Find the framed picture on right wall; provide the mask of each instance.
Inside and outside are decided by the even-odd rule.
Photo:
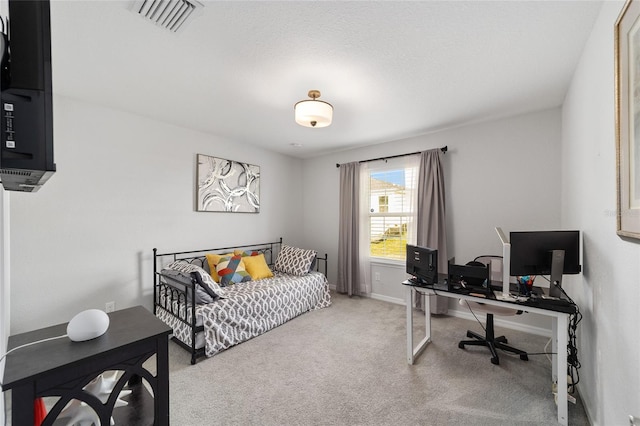
[[[627,0],[615,25],[615,82],[616,130],[617,186],[617,232],[620,236],[640,239],[640,18],[640,0]]]

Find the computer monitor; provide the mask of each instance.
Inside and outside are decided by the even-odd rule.
[[[510,276],[537,275],[550,275],[551,286],[550,295],[559,296],[556,287],[561,287],[563,274],[577,274],[581,273],[580,256],[580,232],[573,230],[567,231],[523,231],[510,233]]]
[[[438,253],[437,249],[407,244],[406,249],[406,272],[414,277],[422,284],[433,284],[437,282],[438,278],[438,271],[437,267],[438,259]]]

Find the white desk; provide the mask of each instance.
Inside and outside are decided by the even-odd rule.
[[[504,301],[488,299],[439,290],[434,291],[423,287],[414,286],[405,281],[407,325],[407,355],[409,364],[413,365],[415,360],[424,350],[431,340],[430,304],[428,300],[423,304],[425,309],[425,337],[414,348],[413,335],[413,312],[412,293],[414,289],[418,292],[430,296],[436,295],[477,302],[504,307],[520,309],[533,313],[552,317],[552,380],[557,382],[557,393],[558,423],[566,426],[568,422],[567,381],[567,364],[568,322],[570,314],[563,312]]]

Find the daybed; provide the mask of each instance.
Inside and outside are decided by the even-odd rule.
[[[192,354],[191,363],[195,364],[198,357],[205,355],[210,357],[230,347],[259,335],[305,312],[330,306],[331,302],[326,276],[327,266],[327,255],[320,259],[315,251],[301,249],[284,245],[281,239],[276,242],[212,249],[159,254],[154,247],[154,314],[173,329],[173,339]],[[322,262],[324,267],[324,274],[318,270]]]

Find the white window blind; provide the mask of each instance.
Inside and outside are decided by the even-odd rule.
[[[404,260],[406,255],[406,245],[412,234],[415,221],[415,210],[414,203],[417,183],[418,165],[416,160],[406,159],[396,160],[369,167],[364,170],[366,174],[366,190],[368,194],[368,205],[364,207],[368,217],[368,225],[369,243],[368,252],[371,257],[393,260]]]

